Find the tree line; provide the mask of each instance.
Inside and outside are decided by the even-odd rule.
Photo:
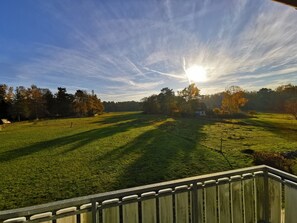
[[[287,113],[293,115],[297,120],[297,87],[291,84],[278,86],[275,90],[263,88],[258,91],[246,91],[238,86],[232,86],[228,88],[223,92],[210,95],[200,95],[200,91],[195,84],[192,84],[182,90],[177,92],[177,94],[171,89],[167,88],[163,88],[159,94],[154,94],[141,100],[143,103],[143,111],[148,114],[159,114],[172,115],[191,116],[195,115],[201,111],[205,111],[208,115],[225,116],[233,116],[243,114],[243,112],[252,112],[256,111],[263,112]]]
[[[79,116],[77,117],[91,116],[102,113],[104,109],[103,103],[101,101],[93,91],[90,95],[87,91],[82,90],[78,90],[73,94],[67,93],[66,88],[58,87],[57,91],[54,95],[49,89],[43,88],[38,88],[35,84],[28,88],[21,86],[15,88],[9,87],[5,84],[0,84],[0,118],[7,118],[13,120],[23,120],[56,117],[70,117]]]
[[[115,101],[103,101],[104,109],[104,111],[109,112],[115,112],[132,111],[142,111],[142,104],[141,102],[133,101],[113,102]]]
[[[237,114],[243,111],[275,112],[280,113],[288,113],[292,115],[297,119],[297,87],[291,84],[278,86],[275,90],[267,88],[263,88],[257,91],[246,91],[238,86],[233,86],[228,88],[223,92],[210,95],[200,95],[200,90],[195,84],[191,84],[182,90],[176,93],[171,89],[167,87],[161,89],[160,93],[143,98],[140,102],[132,101],[120,102],[106,101],[101,101],[94,92],[90,94],[86,91],[82,90],[78,90],[73,94],[67,92],[66,88],[58,87],[57,92],[53,94],[49,89],[43,88],[38,88],[35,84],[28,88],[21,86],[14,89],[4,84],[0,84],[0,118],[7,118],[13,120],[23,120],[54,117],[76,117],[93,116],[97,114],[101,114],[104,110],[108,112],[131,111],[142,111],[147,114],[157,114],[187,116],[193,116],[202,111],[206,112],[210,115],[229,115]]]

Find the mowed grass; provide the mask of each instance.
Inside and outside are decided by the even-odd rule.
[[[15,208],[80,196],[174,179],[254,165],[252,156],[242,153],[243,149],[252,149],[256,151],[276,151],[280,152],[297,150],[297,121],[286,115],[278,114],[261,114],[249,119],[218,121],[214,120],[182,118],[173,118],[155,115],[146,115],[139,113],[108,113],[97,117],[87,118],[65,119],[15,123],[6,126],[0,133],[0,210]],[[223,153],[217,152],[220,150],[221,138],[223,138]]]

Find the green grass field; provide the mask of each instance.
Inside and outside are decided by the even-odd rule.
[[[145,115],[138,113],[111,113],[89,118],[65,119],[15,123],[6,126],[0,133],[0,210],[8,209],[37,204],[112,190],[208,173],[254,165],[252,156],[241,152],[245,149],[252,149],[256,151],[280,151],[278,152],[297,150],[297,121],[286,115],[276,114],[259,114],[255,118],[236,120],[230,120],[222,122],[199,119],[171,118],[163,116]],[[221,137],[223,138],[223,154],[219,153]]]

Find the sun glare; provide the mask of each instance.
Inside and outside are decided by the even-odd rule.
[[[190,83],[191,82],[203,82],[207,81],[207,70],[202,66],[196,65],[194,65],[185,70],[185,72]]]

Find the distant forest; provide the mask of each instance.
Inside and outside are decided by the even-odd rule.
[[[203,111],[208,115],[221,115],[236,114],[244,112],[262,112],[285,113],[292,114],[297,120],[297,87],[291,84],[278,86],[275,90],[264,88],[257,91],[246,91],[237,86],[228,87],[224,92],[210,95],[201,95],[197,86],[193,84],[176,93],[170,88],[163,88],[159,94],[155,94],[142,99],[140,102],[132,101],[121,102],[107,101],[101,101],[93,91],[89,93],[83,90],[78,90],[73,94],[67,92],[66,88],[58,87],[56,93],[52,93],[49,89],[43,88],[38,88],[35,84],[28,88],[21,86],[15,88],[7,86],[6,84],[0,84],[0,118],[5,118],[17,121],[44,118],[73,117],[81,117],[98,115],[104,112],[137,111],[142,111],[148,114],[161,114],[177,116],[195,116],[198,112]]]
[[[23,120],[56,117],[71,117],[76,116],[80,117],[87,116],[91,116],[102,113],[104,109],[102,102],[94,93],[90,94],[82,90],[78,90],[73,94],[67,93],[66,88],[59,87],[57,92],[54,94],[48,89],[38,88],[35,84],[28,88],[21,86],[17,87],[14,89],[4,84],[0,85],[0,117],[19,121]]]
[[[56,93],[52,93],[48,88],[40,88],[34,85],[28,88],[21,86],[15,88],[7,86],[6,84],[0,84],[0,118],[4,118],[17,121],[45,118],[74,117],[82,117],[98,115],[104,112],[131,111],[141,111],[142,107],[140,102],[131,101],[125,102],[102,102],[93,91],[89,93],[83,90],[78,90],[73,94],[67,92],[66,88],[58,87]]]
[[[104,111],[109,112],[116,112],[133,111],[141,111],[143,110],[141,102],[131,101],[118,102],[110,101],[103,101],[104,109]]]
[[[291,84],[278,86],[275,90],[264,88],[257,91],[246,91],[238,86],[232,86],[228,88],[223,92],[210,95],[200,95],[200,91],[193,83],[181,91],[176,93],[171,89],[167,88],[163,88],[159,94],[155,94],[143,99],[143,109],[145,113],[154,114],[179,115],[186,116],[193,116],[199,114],[199,111],[205,111],[207,115],[212,116],[214,115],[219,116],[234,116],[237,114],[243,114],[243,112],[247,112],[251,113],[258,112],[285,113],[292,114],[297,120],[297,87]]]

